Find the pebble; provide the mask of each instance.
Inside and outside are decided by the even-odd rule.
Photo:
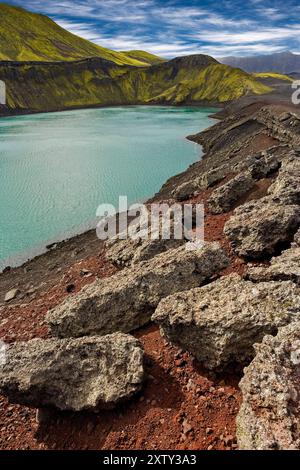
[[[10,302],[10,301],[15,299],[19,293],[20,292],[19,289],[15,288],[16,289],[11,289],[10,291],[6,293],[4,300],[6,302]]]
[[[188,433],[193,431],[193,428],[190,423],[186,420],[184,420],[183,423],[183,433],[184,435],[188,434]]]

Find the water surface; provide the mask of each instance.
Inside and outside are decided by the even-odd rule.
[[[187,135],[205,129],[214,122],[207,116],[214,112],[212,108],[178,107],[150,107],[134,106],[70,111],[66,112],[13,117],[0,119],[0,268],[8,264],[13,265],[24,260],[30,251],[46,245],[50,241],[62,239],[65,234],[74,234],[84,230],[95,217],[97,206],[102,203],[118,204],[118,195],[127,195],[130,203],[144,200],[158,191],[166,179],[184,170],[201,157],[201,147],[186,140]]]

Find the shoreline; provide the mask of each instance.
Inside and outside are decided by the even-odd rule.
[[[148,107],[155,107],[178,108],[188,107],[203,108],[208,107],[217,108],[220,110],[224,109],[228,103],[223,104],[225,105],[214,103],[193,103],[191,104],[187,103],[175,105],[152,103],[145,103],[141,103],[127,104],[126,103],[120,104],[91,105],[85,106],[78,106],[66,108],[59,108],[51,110],[40,111],[32,110],[18,110],[15,112],[10,108],[7,114],[1,112],[1,105],[0,108],[0,119],[5,118],[11,118],[21,116],[27,116],[43,114],[61,113],[71,111],[76,111],[94,109],[119,108],[117,107],[135,107],[139,106]],[[208,117],[212,117],[212,115]]]

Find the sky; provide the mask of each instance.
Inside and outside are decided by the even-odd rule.
[[[230,55],[245,56],[278,52],[289,50],[300,54],[300,0],[250,0],[246,1],[228,0],[91,0],[16,0],[6,2],[37,12],[46,14],[62,26],[72,32],[105,47],[116,50],[124,50],[141,49],[168,58],[198,53],[208,54],[218,58]]]

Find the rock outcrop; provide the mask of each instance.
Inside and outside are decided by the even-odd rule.
[[[300,285],[300,247],[293,247],[289,249],[284,251],[283,251],[281,255],[277,257],[271,258],[270,266],[266,266],[252,267],[248,269],[246,276],[250,279],[256,282],[275,280],[290,280]]]
[[[236,273],[222,278],[206,286],[175,294],[161,301],[152,317],[153,320],[159,324],[165,336],[173,343],[190,352],[206,367],[210,369],[223,369],[231,363],[239,363],[244,365],[250,362],[254,355],[253,344],[261,341],[266,334],[276,334],[278,328],[296,320],[300,319],[300,290],[291,282],[272,282],[255,284],[244,280]]]
[[[259,258],[275,254],[277,248],[285,242],[291,242],[300,224],[300,207],[296,205],[282,205],[273,201],[269,196],[264,198],[249,202],[237,208],[232,216],[225,225],[224,232],[229,239],[236,253],[240,256],[252,258]]]
[[[243,402],[237,418],[237,436],[239,448],[243,450],[300,450],[299,410],[300,406],[300,383],[299,379],[300,365],[300,323],[296,322],[281,329],[276,337],[266,336],[261,344],[255,346],[256,356],[250,365],[245,370],[245,375],[240,383],[243,396]]]
[[[205,172],[200,176],[194,178],[185,182],[184,182],[175,189],[172,194],[175,199],[179,201],[182,201],[187,199],[195,193],[206,189],[218,183],[224,179],[226,172],[224,165],[220,167],[211,169]]]
[[[295,204],[299,206],[300,202],[300,157],[291,156],[282,162],[282,165],[278,175],[273,184],[269,187],[268,193],[276,203],[277,202],[281,204],[291,205]]]
[[[131,336],[120,333],[116,333],[103,337],[87,337],[76,339],[34,339],[28,342],[15,343],[9,346],[6,352],[6,362],[0,366],[0,393],[8,397],[11,402],[37,408],[54,407],[60,410],[70,410],[77,411],[88,410],[97,411],[102,408],[112,408],[118,403],[130,398],[141,389],[144,375],[143,366],[143,350],[140,342]]]
[[[130,266],[140,262],[148,260],[159,254],[163,253],[170,249],[179,247],[186,243],[184,236],[184,228],[182,222],[180,221],[175,225],[174,221],[166,219],[166,224],[162,226],[163,220],[162,216],[160,219],[160,225],[159,229],[153,228],[153,233],[151,233],[151,227],[140,225],[138,231],[139,235],[131,238],[122,239],[118,236],[106,241],[106,258],[116,266],[119,267]]]
[[[98,280],[83,289],[76,295],[69,297],[59,306],[48,313],[46,319],[53,335],[60,337],[75,337],[95,334],[100,335],[108,334],[116,331],[129,332],[148,323],[154,310],[162,298],[179,291],[187,290],[200,285],[207,281],[215,274],[228,265],[228,259],[224,252],[217,243],[208,243],[201,248],[190,251],[183,247],[158,255],[149,261],[142,262],[131,268],[126,268],[108,279],[104,280]]]
[[[184,244],[186,240],[178,240],[174,239],[164,240],[161,239],[157,240],[145,240],[140,239],[136,240],[120,240],[110,246],[106,253],[106,258],[117,267],[122,267],[134,265],[142,261],[148,260],[159,254],[165,252],[170,249],[176,248]]]
[[[298,229],[298,230],[294,236],[294,243],[295,245],[300,247],[300,229]]]
[[[243,196],[249,192],[255,185],[255,181],[249,172],[244,172],[246,173],[241,173],[223,185],[214,190],[210,197],[208,201],[208,208],[210,213],[215,214],[220,214],[225,212],[229,212],[240,199]]]

